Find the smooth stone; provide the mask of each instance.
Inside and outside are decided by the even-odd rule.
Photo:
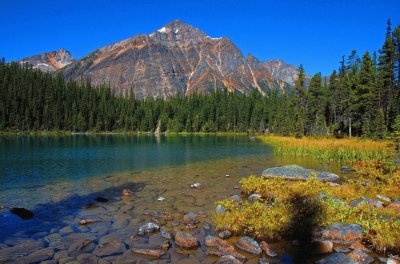
[[[223,255],[225,256],[221,256],[216,263],[217,264],[240,264],[243,263],[234,257],[235,256],[229,255]]]
[[[342,253],[333,253],[327,257],[320,260],[315,263],[317,264],[357,264],[355,261],[346,255]]]
[[[162,202],[166,200],[166,198],[162,196],[161,196],[157,198],[157,201]]]
[[[19,263],[36,263],[51,259],[53,257],[54,253],[54,249],[52,248],[45,248],[38,250],[27,256],[20,258],[15,262]]]
[[[268,168],[262,172],[262,177],[269,178],[282,178],[290,180],[305,180],[309,179],[313,175],[315,175],[317,179],[324,182],[329,181],[334,181],[340,178],[338,175],[328,172],[322,172],[314,170],[307,169],[297,165],[287,165],[287,166]]]
[[[198,189],[201,188],[202,185],[201,184],[197,182],[197,183],[192,184],[191,183],[190,188]]]
[[[83,240],[83,241],[79,239],[79,240],[73,242],[69,245],[68,250],[69,256],[75,257],[83,253],[91,253],[96,247],[96,245],[92,240],[88,239]]]
[[[237,203],[242,203],[242,199],[241,199],[240,195],[236,195],[238,194],[234,195],[230,196],[231,197],[227,200],[231,200],[229,201]]]
[[[123,254],[127,249],[125,245],[122,241],[114,240],[115,241],[105,242],[107,243],[97,245],[97,246],[93,252],[93,254],[97,255],[99,257],[104,257],[116,255]]]
[[[139,227],[138,231],[138,235],[144,235],[148,233],[158,232],[160,228],[159,225],[149,222],[151,223],[146,223],[146,224]]]
[[[34,213],[31,211],[24,208],[21,208],[15,207],[10,209],[10,212],[20,217],[21,219],[26,220],[30,219],[34,217]]]
[[[350,244],[358,240],[361,240],[364,232],[361,226],[356,224],[351,224],[335,223],[325,228],[321,231],[322,238],[328,240],[330,240],[336,243],[346,244]]]
[[[257,242],[253,239],[247,236],[243,237],[242,237],[237,241],[236,246],[241,249],[252,254],[256,255],[260,255],[262,251],[262,250]]]
[[[97,264],[99,262],[99,258],[96,256],[92,254],[85,253],[77,256],[77,260],[79,263],[92,264]]]
[[[356,263],[361,264],[368,264],[374,262],[374,258],[373,258],[370,256],[364,251],[358,248],[357,248],[352,251],[352,252],[348,254],[348,258],[349,257],[355,261]]]
[[[254,193],[256,194],[251,194],[248,198],[248,200],[253,201],[255,201],[261,199],[261,195],[259,194],[258,194]]]
[[[198,215],[192,211],[191,211],[186,214],[185,214],[183,218],[183,222],[186,224],[195,224],[199,222],[197,219]]]
[[[222,214],[225,213],[225,209],[224,206],[220,205],[217,205],[216,210],[215,208],[215,212],[218,214]]]
[[[149,256],[157,258],[160,258],[165,252],[163,250],[159,249],[149,249],[133,248],[131,249],[133,253]]]
[[[9,247],[0,248],[0,263],[6,262],[10,262],[14,259],[20,256],[28,255],[40,250],[45,246],[45,243],[42,241],[28,239],[23,242],[19,244]]]
[[[261,247],[268,256],[272,257],[276,257],[278,255],[271,247],[267,242],[263,241],[261,241],[260,245]]]
[[[232,234],[229,230],[225,230],[221,232],[217,235],[222,239],[227,239],[231,237],[232,235]]]
[[[175,244],[180,247],[183,248],[189,249],[193,248],[197,248],[198,244],[198,242],[196,238],[194,237],[189,233],[183,233],[182,231],[178,231],[175,236]]]
[[[349,206],[354,207],[355,207],[366,204],[371,207],[379,207],[379,208],[383,206],[383,203],[379,201],[368,198],[364,198],[363,196],[363,198],[356,200],[353,201],[349,203]]]

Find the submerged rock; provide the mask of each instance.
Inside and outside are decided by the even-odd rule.
[[[116,240],[112,240],[108,242],[105,242],[107,243],[97,245],[97,246],[93,252],[96,256],[101,257],[113,256],[114,255],[123,254],[127,249],[125,244],[121,241]]]
[[[26,220],[30,219],[34,217],[34,213],[33,212],[29,210],[24,208],[19,208],[15,207],[10,209],[10,212],[20,217],[21,219]]]
[[[340,178],[338,175],[328,172],[322,172],[314,170],[307,169],[297,165],[287,165],[287,166],[268,168],[262,172],[262,176],[266,178],[282,178],[290,180],[306,180],[313,176],[314,176],[319,180],[324,182],[329,181],[334,181]]]
[[[81,219],[79,222],[80,225],[87,225],[99,222],[101,220],[93,219]]]
[[[325,258],[322,259],[316,262],[316,264],[357,264],[355,261],[346,255],[342,253],[334,253]]]
[[[172,237],[171,235],[167,230],[166,232],[165,228],[161,228],[161,236],[164,238],[169,240],[173,238]]]
[[[137,254],[145,255],[157,258],[160,258],[165,252],[163,250],[159,249],[144,249],[132,247],[131,251]]]
[[[182,248],[190,249],[193,248],[197,248],[198,244],[198,242],[196,238],[194,237],[189,233],[185,233],[181,231],[178,231],[175,236],[175,244]]]
[[[318,254],[322,254],[331,253],[333,250],[333,242],[328,240],[315,240],[317,241],[313,241],[312,244],[313,253]]]
[[[243,237],[241,237],[236,244],[237,247],[252,254],[256,255],[260,255],[262,251],[262,250],[257,242],[253,239],[247,236]]]
[[[196,224],[200,221],[197,220],[198,214],[192,211],[191,211],[186,214],[185,214],[183,218],[183,222],[186,224]]]
[[[140,226],[138,231],[138,235],[144,235],[148,233],[151,233],[159,231],[160,227],[157,224],[153,223],[149,222],[151,223],[147,223],[144,225]]]
[[[323,239],[331,240],[332,241],[337,243],[346,244],[350,244],[358,240],[361,240],[363,235],[363,230],[361,226],[356,224],[351,224],[335,223],[323,229],[321,233]]]
[[[364,198],[363,196],[363,198],[356,200],[353,201],[349,203],[349,206],[354,207],[356,207],[365,204],[371,207],[382,207],[383,205],[383,203],[379,201],[368,198]]]

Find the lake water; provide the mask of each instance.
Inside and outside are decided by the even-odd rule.
[[[226,198],[233,194],[240,194],[240,179],[252,174],[261,175],[262,170],[269,167],[295,163],[309,168],[339,173],[339,166],[334,164],[329,165],[307,158],[275,157],[271,147],[246,136],[189,136],[115,135],[101,136],[75,135],[73,136],[0,136],[0,204],[9,207],[23,207],[33,210],[35,217],[30,220],[21,220],[4,210],[0,210],[0,262],[9,259],[11,247],[24,243],[28,240],[43,241],[43,247],[70,254],[71,243],[75,242],[85,236],[98,243],[105,236],[119,234],[120,238],[129,248],[133,242],[129,238],[133,230],[150,219],[146,213],[160,211],[165,211],[180,219],[187,211],[202,211],[209,215],[214,211],[216,201]],[[204,256],[204,247],[185,256],[211,261],[216,259]],[[98,224],[80,227],[79,220],[89,217],[100,219]],[[170,251],[168,257],[170,261],[185,259],[180,252]],[[129,188],[135,194],[131,197],[122,197],[121,193],[124,188]],[[205,232],[199,227],[191,232],[204,239]],[[192,190],[189,185],[199,181],[202,185],[201,190]],[[93,201],[99,196],[107,198],[110,202],[100,203]],[[26,255],[28,251],[13,253],[15,257]],[[171,230],[175,228],[169,222],[164,226]],[[166,197],[164,202],[156,201],[159,196]],[[114,260],[123,256],[115,255]],[[210,217],[203,220],[211,222]]]

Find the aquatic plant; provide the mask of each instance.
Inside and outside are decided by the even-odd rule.
[[[393,149],[387,147],[391,141],[376,141],[365,139],[356,138],[348,139],[318,138],[308,138],[304,137],[299,139],[291,137],[273,136],[260,136],[261,141],[274,146],[274,152],[279,155],[307,156],[311,156],[324,161],[338,161],[375,160],[386,160],[390,157],[393,157]]]

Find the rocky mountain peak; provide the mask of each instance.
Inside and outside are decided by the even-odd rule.
[[[193,42],[197,43],[202,42],[204,37],[206,36],[204,32],[197,28],[182,21],[178,20],[175,20],[160,28],[148,36],[157,41],[170,42],[175,42],[179,41],[183,43]]]
[[[30,64],[34,68],[36,68],[46,72],[53,72],[58,70],[76,61],[70,52],[64,49],[58,49],[60,50],[40,54],[28,57],[21,60],[20,59],[20,63],[26,63]]]

